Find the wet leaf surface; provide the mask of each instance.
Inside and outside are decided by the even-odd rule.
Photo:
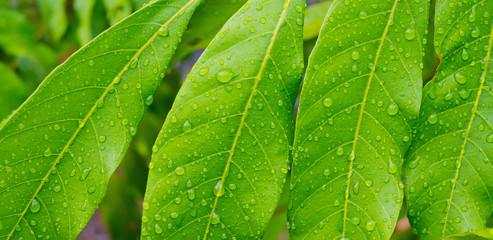
[[[288,213],[291,239],[388,239],[394,230],[403,198],[403,185],[400,178],[402,159],[410,144],[412,129],[416,122],[421,98],[421,64],[424,51],[423,41],[426,37],[427,20],[429,3],[425,0],[415,1],[348,1],[336,0],[330,8],[316,45],[310,57],[300,102],[295,135],[291,186],[292,190]]]
[[[34,93],[8,121],[0,131],[0,239],[75,239],[92,215],[103,198],[109,178],[120,162],[148,105],[152,103],[153,95],[162,79],[183,31],[195,8],[198,4],[198,0],[168,2],[163,0],[149,5],[101,35],[79,51],[51,73]],[[132,39],[131,35],[140,35]]]
[[[178,95],[154,147],[146,196],[143,205],[143,239],[165,238],[170,239],[220,239],[224,238],[249,239],[261,238],[278,202],[288,169],[292,131],[292,115],[303,67],[302,46],[302,31],[304,2],[299,0],[276,0],[265,2],[251,0],[246,3],[226,24],[206,50],[193,68]]]
[[[407,163],[405,167],[405,179],[407,196],[409,207],[408,215],[415,232],[419,234],[421,239],[445,239],[451,235],[485,229],[485,224],[493,209],[493,169],[491,163],[493,156],[493,103],[492,82],[493,66],[491,53],[493,40],[493,1],[446,1],[438,0],[436,7],[435,30],[435,46],[442,59],[437,74],[433,80],[426,85],[423,94],[423,100],[418,129],[415,140],[407,156]]]

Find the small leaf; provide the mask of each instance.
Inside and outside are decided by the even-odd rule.
[[[332,3],[332,1],[325,1],[316,3],[309,5],[306,9],[306,16],[304,20],[304,28],[303,39],[306,40],[312,39],[318,36],[328,10]]]
[[[46,25],[48,26],[50,33],[54,43],[58,43],[65,33],[67,29],[68,25],[67,17],[65,9],[66,5],[66,0],[37,0]]]
[[[179,93],[153,149],[148,185],[143,207],[143,238],[160,239],[215,239],[219,238],[254,239],[261,238],[279,200],[288,169],[290,140],[292,136],[292,115],[303,67],[302,46],[302,25],[304,2],[300,0],[274,0],[267,3],[254,0],[248,2],[229,20],[202,55],[193,68]]]
[[[403,156],[409,146],[412,130],[417,118],[421,96],[421,65],[424,48],[421,41],[426,37],[428,0],[410,1],[401,0],[389,1],[357,1],[335,0],[329,11],[315,47],[310,57],[302,90],[295,134],[290,201],[288,215],[290,226],[290,239],[389,239],[396,224],[403,198],[401,178],[401,166]]]
[[[164,0],[149,5],[114,27],[106,31],[75,54],[50,74],[31,97],[8,120],[0,134],[0,237],[11,239],[34,236],[46,239],[75,239],[88,221],[104,196],[109,178],[120,162],[130,142],[133,130],[137,127],[147,106],[147,99],[155,93],[179,40],[179,33],[183,32],[194,9],[198,4],[198,0],[175,1],[172,7]],[[164,37],[159,34],[163,28],[169,29],[169,37]]]
[[[92,39],[92,28],[91,19],[93,11],[94,6],[97,0],[74,0],[74,10],[76,14],[79,24],[77,28],[77,39],[80,45],[84,45]]]
[[[438,0],[436,4],[435,35],[435,46],[442,59],[435,78],[425,86],[419,124],[415,139],[406,157],[405,179],[410,222],[420,239],[446,239],[451,235],[484,230],[487,219],[493,213],[493,170],[491,162],[493,158],[493,102],[492,83],[493,64],[492,60],[493,36],[493,1],[448,1]]]

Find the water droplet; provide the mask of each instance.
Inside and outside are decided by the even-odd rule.
[[[185,171],[184,168],[180,167],[178,167],[175,169],[175,173],[180,176],[183,175],[184,175]]]
[[[374,230],[376,226],[376,222],[372,221],[371,221],[367,223],[365,227],[366,229],[366,230],[370,231],[370,232]]]
[[[330,98],[325,98],[323,102],[323,105],[326,107],[331,107],[333,103],[333,100]]]
[[[228,69],[224,69],[220,71],[219,71],[216,76],[217,80],[222,83],[226,83],[230,81],[233,77],[233,73]]]
[[[430,124],[436,124],[438,120],[438,119],[437,115],[433,114],[431,114],[427,120]]]
[[[41,206],[37,199],[35,197],[31,203],[30,207],[30,211],[33,213],[35,213],[39,212],[39,211],[41,207]]]
[[[468,60],[469,58],[469,53],[465,50],[467,49],[463,48],[462,55],[461,55],[463,60]]]
[[[206,67],[203,68],[199,70],[199,75],[202,76],[206,75],[208,73],[209,69],[210,68],[206,66]]]
[[[46,157],[50,156],[52,153],[51,149],[49,148],[48,148],[44,151],[43,155]]]
[[[389,161],[388,172],[391,174],[393,174],[397,172],[397,167],[389,157]]]
[[[191,189],[189,190],[187,195],[189,200],[192,201],[196,198],[196,195],[194,190]]]
[[[178,213],[174,212],[170,214],[170,217],[174,219],[175,219],[180,215]]]
[[[161,28],[159,31],[159,35],[163,36],[165,37],[169,35],[169,31],[168,28],[164,27],[165,28]]]
[[[219,223],[220,223],[220,216],[218,215],[214,212],[211,220],[211,224],[215,225]]]
[[[413,40],[415,37],[415,32],[414,28],[410,28],[406,30],[405,33],[405,38],[408,40]]]
[[[466,77],[459,73],[456,73],[455,75],[455,79],[457,83],[462,84],[462,85],[466,83],[467,80]]]
[[[336,150],[336,154],[340,156],[342,156],[344,153],[344,149],[341,147],[340,147]]]
[[[102,135],[100,135],[98,140],[100,140],[98,141],[102,143],[106,141],[106,136]]]
[[[161,227],[157,224],[156,223],[154,229],[156,234],[161,234],[163,231]]]
[[[392,103],[388,105],[387,109],[387,113],[392,116],[396,115],[399,111],[399,109],[398,105],[394,104],[396,103]]]
[[[182,129],[184,132],[188,132],[191,131],[192,127],[190,123],[187,121],[186,120],[182,127]]]
[[[360,56],[359,52],[357,51],[353,51],[351,55],[351,58],[354,60],[358,60]]]
[[[153,95],[150,95],[146,98],[145,103],[147,105],[151,105],[152,104],[154,99],[153,100]]]
[[[219,180],[216,185],[213,189],[213,192],[215,196],[219,197],[223,195],[222,184],[221,180]]]
[[[486,139],[488,143],[493,143],[493,134],[489,135]]]

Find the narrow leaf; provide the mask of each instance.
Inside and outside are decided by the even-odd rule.
[[[78,20],[77,35],[77,39],[80,45],[84,45],[92,39],[92,26],[91,22],[93,10],[96,0],[74,0],[74,10],[76,14]]]
[[[336,0],[330,8],[315,48],[310,57],[300,102],[295,135],[291,187],[291,202],[288,214],[291,225],[290,238],[295,239],[315,239],[319,238],[334,239],[389,239],[393,231],[403,199],[402,185],[400,176],[403,156],[409,146],[412,129],[418,114],[422,83],[420,66],[424,49],[422,42],[426,37],[428,0],[410,1],[403,0],[387,1],[357,0],[353,1]]]
[[[68,25],[67,17],[65,9],[66,5],[66,0],[37,0],[38,3],[45,22],[49,29],[52,38],[54,43],[58,43],[59,41],[65,33],[67,29]]]
[[[107,182],[121,160],[137,127],[161,80],[179,39],[194,9],[198,4],[198,0],[169,1],[163,0],[149,5],[101,35],[75,54],[50,74],[35,92],[8,121],[0,133],[0,239],[75,239],[92,215],[105,193]]]
[[[487,219],[493,213],[493,170],[491,162],[493,158],[493,64],[492,60],[493,36],[493,1],[448,1],[438,0],[436,7],[435,32],[435,46],[441,59],[440,65],[435,78],[426,85],[423,93],[424,97],[420,114],[419,126],[416,137],[408,154],[405,175],[407,198],[409,206],[408,214],[415,232],[419,234],[421,239],[443,239],[456,234],[484,230]]]
[[[193,68],[179,93],[155,145],[146,195],[143,205],[143,238],[190,239],[215,239],[219,238],[254,239],[261,238],[279,200],[288,169],[290,140],[292,135],[292,114],[303,66],[302,50],[303,0],[274,0],[267,3],[253,0],[246,3],[226,24],[206,50]]]

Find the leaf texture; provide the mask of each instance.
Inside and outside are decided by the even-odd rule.
[[[152,102],[152,97],[162,79],[182,33],[199,0],[166,1],[162,0],[149,5],[101,35],[75,54],[50,74],[31,97],[11,117],[0,132],[0,239],[75,239],[92,215],[105,193],[108,180],[120,162],[139,123],[147,106]]]
[[[302,46],[302,33],[304,2],[300,0],[272,0],[264,2],[253,0],[246,3],[224,26],[193,68],[179,93],[155,145],[151,163],[147,190],[143,206],[143,239],[223,239],[260,239],[280,197],[288,168],[292,131],[292,115],[303,67]]]
[[[310,56],[300,103],[295,134],[291,186],[292,190],[288,214],[290,225],[290,239],[389,239],[395,226],[403,198],[403,187],[400,176],[403,156],[409,146],[412,129],[417,119],[421,95],[421,64],[424,51],[423,42],[426,37],[427,19],[429,2],[425,0],[414,1],[406,0],[384,1],[356,0],[336,0],[330,8],[315,48]]]
[[[423,239],[445,239],[449,236],[461,233],[479,231],[485,229],[485,224],[493,209],[493,170],[491,162],[493,158],[493,95],[492,91],[493,81],[492,45],[493,41],[493,1],[446,1],[438,0],[436,5],[435,32],[435,45],[441,60],[436,76],[425,88],[417,135],[408,154],[405,175],[406,190],[409,207],[408,215],[415,231]]]

